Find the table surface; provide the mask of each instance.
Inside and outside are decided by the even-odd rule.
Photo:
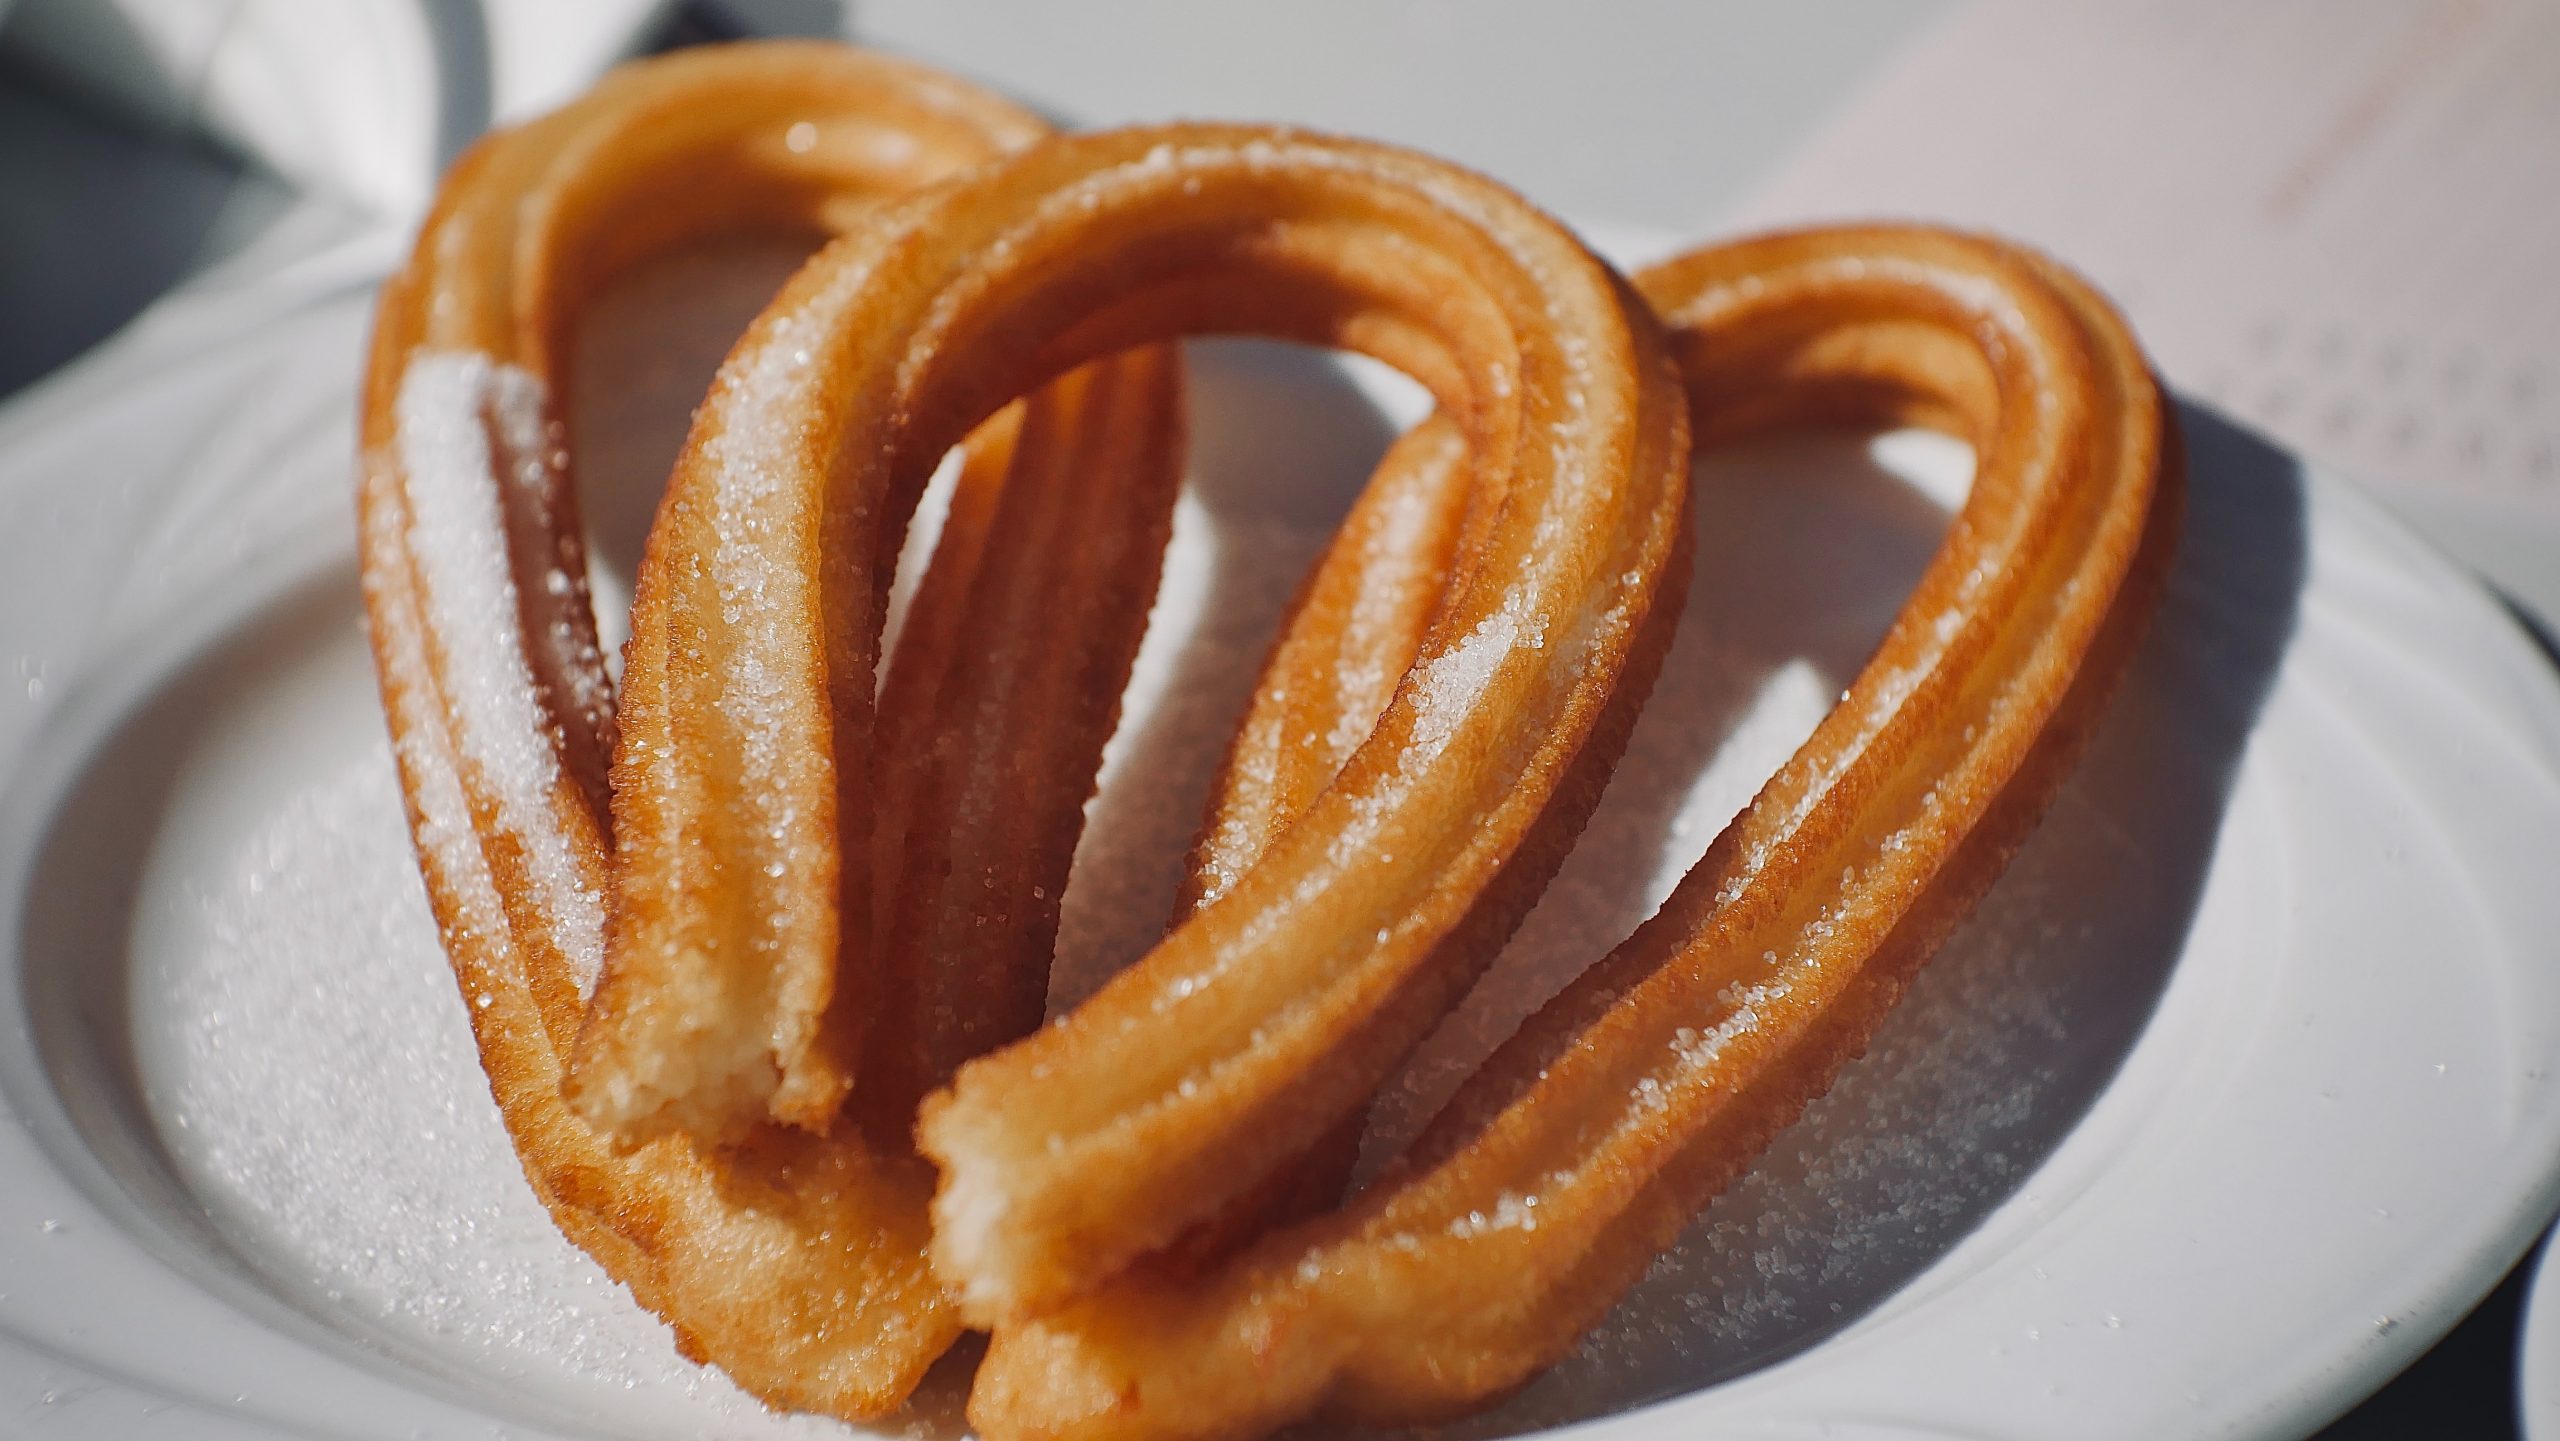
[[[1596,7],[1539,7],[1516,0],[1303,1],[1291,7],[1201,7],[1182,0],[1087,0],[1075,6],[1005,6],[937,0],[865,0],[846,20],[833,0],[696,0],[676,11],[654,44],[690,43],[746,33],[837,31],[974,76],[1017,95],[1065,122],[1086,126],[1182,116],[1251,116],[1382,138],[1422,147],[1490,172],[1561,213],[1685,235],[1705,235],[1860,86],[1949,5],[1947,0],[1838,0],[1818,8],[1767,0],[1703,7],[1667,0]],[[23,389],[107,338],[173,285],[245,247],[303,202],[286,185],[237,160],[141,133],[12,63],[0,27],[0,317],[0,399]],[[2510,1274],[2444,1342],[2321,1435],[2329,1441],[2414,1434],[2515,1435],[2516,1351],[2527,1265]],[[1611,135],[1608,147],[1560,143],[1553,119],[1560,106],[1580,113],[1575,131]]]

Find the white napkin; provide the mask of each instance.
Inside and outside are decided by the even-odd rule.
[[[205,141],[272,170],[303,187],[386,217],[409,217],[422,208],[444,163],[483,128],[557,106],[581,90],[644,35],[669,0],[57,0],[19,0],[0,39],[15,57],[120,117],[162,134]]]
[[[2429,0],[2422,4],[2341,7],[2323,0],[2142,0],[2103,7],[1972,0],[1865,89],[1739,213],[1748,226],[1878,214],[1938,217],[2028,238],[2094,275],[2123,304],[2172,383],[2372,487],[2420,529],[2560,629],[2560,292],[2547,275],[2560,246],[2560,9],[2536,0]]]

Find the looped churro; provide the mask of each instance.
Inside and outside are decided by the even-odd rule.
[[[1245,878],[1065,1019],[969,1067],[925,1112],[919,1134],[946,1174],[937,1203],[936,1257],[976,1313],[993,1317],[1077,1290],[1209,1217],[1353,1112],[1460,986],[1436,951],[1511,858],[1593,730],[1683,526],[1685,411],[1650,316],[1573,237],[1493,185],[1403,151],[1252,129],[1193,126],[1060,139],[918,199],[814,261],[759,323],[703,409],[642,570],[615,807],[630,854],[702,872],[725,862],[712,839],[733,802],[801,815],[818,800],[820,776],[754,736],[825,734],[824,678],[868,675],[870,627],[835,622],[823,638],[764,616],[860,607],[872,586],[855,566],[819,566],[818,530],[844,534],[903,508],[942,449],[993,406],[1057,369],[1127,345],[1215,327],[1366,349],[1425,381],[1461,431],[1489,519],[1420,654],[1368,741]],[[739,946],[637,945],[632,984],[683,996]],[[701,665],[674,663],[674,638],[698,638]],[[741,617],[724,597],[743,588],[768,604]]]
[[[923,1258],[930,1173],[909,1151],[902,1117],[889,1143],[738,1126],[734,1150],[708,1150],[655,1114],[617,1113],[617,1057],[578,1073],[597,1097],[579,1096],[568,1067],[607,945],[613,690],[599,652],[565,424],[559,408],[576,317],[587,299],[648,257],[731,231],[821,232],[863,225],[882,200],[1037,139],[1044,127],[1017,106],[927,71],[831,46],[776,44],[691,53],[623,68],[568,110],[486,140],[461,162],[380,306],[364,406],[363,561],[377,659],[424,873],[496,1098],[529,1178],[566,1232],[675,1326],[683,1346],[774,1404],[862,1416],[896,1404],[959,1329]],[[890,687],[938,717],[887,741],[894,768],[939,745],[1002,750],[1031,723],[1016,714],[947,713],[948,657],[981,652],[1014,619],[979,605],[985,572],[1034,551],[1056,606],[1080,627],[1036,654],[993,657],[975,682],[1036,691],[1128,671],[1178,468],[1178,392],[1170,355],[1131,355],[1066,381],[972,443],[950,528]],[[902,820],[1008,871],[962,905],[921,898],[897,914],[947,928],[949,914],[1029,907],[1059,884],[1111,714],[1067,706],[1040,720],[1045,768],[1001,813],[958,814],[960,798],[936,789],[902,797]],[[768,994],[784,994],[749,1065],[757,1108],[823,1129],[850,1079],[856,1011],[835,1001],[835,915],[813,915],[771,959]],[[976,955],[990,1015],[1029,1025],[1044,994],[1049,938],[1027,914]],[[956,1062],[950,1036],[904,1024],[865,1058],[911,1098]],[[867,972],[898,971],[908,996],[930,984],[910,926],[872,944]],[[881,859],[882,885],[901,894],[914,850]],[[1067,523],[1056,499],[1107,491]],[[977,564],[990,536],[1007,537],[999,565]],[[869,936],[858,908],[844,923],[855,941]]]
[[[1979,455],[1974,490],[1914,595],[1840,705],[1715,843],[1654,919],[1543,1010],[1470,1081],[1397,1168],[1334,1212],[1270,1233],[1208,1271],[1141,1264],[1086,1295],[999,1328],[973,1394],[971,1418],[987,1435],[1097,1438],[1254,1434],[1318,1409],[1366,1421],[1425,1420],[1494,1396],[1559,1358],[1641,1273],[1651,1257],[1855,1056],[1914,971],[2001,868],[2068,768],[2153,606],[2174,526],[2176,475],[2157,389],[2122,322],[2083,285],[2048,262],[1987,241],[1913,228],[1785,235],[1707,250],[1650,271],[1639,283],[1672,327],[1701,434],[1731,437],[1790,420],[1926,421],[1971,439]],[[1339,625],[1311,606],[1298,619],[1318,632]],[[1280,655],[1325,641],[1293,633]]]
[[[1805,232],[1704,250],[1627,283],[1507,190],[1422,155],[1270,128],[1182,124],[1055,140],[1007,103],[920,70],[826,46],[704,51],[626,68],[569,110],[483,142],[456,170],[381,310],[365,398],[362,515],[367,606],[421,861],[493,1089],[531,1180],[562,1226],[707,1358],[773,1404],[860,1417],[897,1403],[967,1318],[996,1329],[971,1416],[995,1437],[1250,1435],[1312,1412],[1406,1421],[1473,1405],[1549,1365],[1849,1059],[2043,810],[2149,616],[2171,539],[2177,481],[2161,399],[2122,322],[2073,276],[1999,243],[1917,228]],[[1583,826],[1646,696],[1686,586],[1690,416],[1714,440],[1801,421],[1921,422],[1972,440],[1978,477],[1935,562],[1843,702],[1712,847],[1655,918],[1529,1021],[1384,1177],[1343,1198],[1364,1105],[1503,945]],[[1364,351],[1418,378],[1439,414],[1393,447],[1295,604],[1232,745],[1169,933],[1081,1006],[1040,1026],[1059,898],[1153,592],[1179,474],[1183,402],[1174,339],[1235,331]],[[739,341],[695,418],[641,559],[619,704],[600,651],[560,409],[577,313],[631,265],[738,228],[834,235]],[[889,580],[929,474],[957,447],[960,473],[932,561],[881,676]]]

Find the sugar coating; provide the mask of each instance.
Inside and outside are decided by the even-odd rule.
[[[741,354],[724,372],[711,404],[720,422],[705,451],[717,478],[712,488],[715,542],[711,567],[724,623],[744,636],[722,694],[722,709],[744,732],[752,761],[765,765],[782,763],[781,714],[789,699],[783,679],[768,670],[765,658],[788,653],[796,643],[788,624],[795,611],[777,608],[776,601],[798,599],[795,578],[768,557],[772,535],[807,523],[800,492],[792,485],[803,437],[793,409],[808,384],[814,347],[824,344],[824,326],[806,312],[783,315],[758,346]]]
[[[1521,628],[1509,613],[1500,611],[1488,616],[1451,648],[1417,666],[1412,682],[1416,706],[1411,746],[1417,762],[1425,762],[1441,753],[1491,684],[1501,665],[1521,642]]]
[[[745,773],[736,792],[778,853],[773,860],[787,873],[806,866],[800,831],[805,819],[788,799],[828,761],[812,754],[785,720],[807,696],[806,677],[778,669],[776,660],[794,655],[800,643],[792,626],[812,602],[799,575],[773,557],[775,536],[794,534],[810,525],[808,497],[792,483],[803,435],[793,407],[809,381],[814,348],[824,344],[825,326],[813,309],[783,314],[762,338],[727,365],[707,407],[719,417],[705,453],[713,468],[714,545],[710,565],[723,623],[735,640],[726,650],[718,707],[738,733]],[[777,911],[765,919],[760,945],[792,926],[793,886],[766,889]]]
[[[540,465],[545,400],[541,383],[529,373],[477,353],[429,351],[411,357],[396,402],[396,448],[409,502],[409,543],[418,568],[422,603],[433,631],[456,641],[454,648],[439,656],[447,702],[457,717],[461,755],[476,779],[495,793],[500,827],[522,839],[524,862],[545,914],[560,918],[557,934],[581,992],[591,989],[602,965],[603,899],[583,879],[577,856],[550,811],[562,777],[549,726],[521,642],[522,629],[498,490],[504,482],[492,428],[526,464]]]
[[[596,539],[597,620],[609,649],[627,639],[628,579],[696,409],[741,333],[809,254],[806,242],[786,237],[742,236],[703,244],[641,265],[588,305],[580,314],[570,397],[570,438],[576,458],[582,511]]]

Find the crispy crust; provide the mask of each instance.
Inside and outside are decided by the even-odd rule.
[[[1241,127],[1181,126],[1062,139],[916,203],[902,240],[839,249],[770,320],[777,330],[844,337],[824,366],[846,455],[887,459],[815,492],[852,509],[990,404],[1055,366],[1131,342],[1215,327],[1363,348],[1423,379],[1464,434],[1486,520],[1447,606],[1371,736],[1242,881],[1075,1011],[1012,1047],[971,1063],[925,1107],[918,1137],[945,1172],[936,1204],[936,1261],[976,1318],[999,1319],[1068,1296],[1219,1213],[1344,1121],[1465,982],[1441,944],[1474,912],[1588,745],[1683,526],[1686,420],[1653,324],[1634,297],[1565,232],[1499,188],[1434,161],[1382,147]],[[718,543],[704,501],[668,539],[670,560]],[[698,592],[674,627],[698,624],[708,597]],[[1077,246],[1105,259],[1067,264]]]
[[[1271,129],[1187,124],[1044,142],[1028,114],[932,73],[829,46],[769,44],[627,66],[567,111],[484,141],[452,174],[408,267],[385,288],[365,395],[361,549],[374,643],[421,863],[502,1116],[561,1228],[674,1325],[682,1345],[775,1405],[862,1417],[897,1404],[969,1317],[998,1326],[970,1411],[993,1437],[1254,1435],[1309,1413],[1405,1422],[1472,1407],[1549,1365],[1849,1059],[2026,835],[2078,755],[2154,606],[2176,527],[2175,439],[2140,353],[2105,302],[2040,256],[1949,231],[1884,227],[1771,236],[1694,253],[1626,284],[1507,191],[1410,152]],[[1386,1178],[1340,1199],[1367,1097],[1506,942],[1579,834],[1632,728],[1681,607],[1690,415],[1709,439],[1813,420],[1918,421],[1973,440],[1978,479],[1940,554],[1844,701],[1648,922],[1498,1051]],[[1226,759],[1171,934],[1081,1008],[1038,1029],[1059,896],[1151,599],[1179,475],[1182,409],[1175,336],[1237,330],[1366,350],[1422,379],[1441,413],[1395,446],[1292,609]],[[555,408],[576,311],[626,266],[721,230],[777,227],[838,235],[742,338],[697,417],[643,558],[620,706],[598,655],[570,461]],[[927,473],[965,444],[953,512],[874,707],[887,579]]]
[[[873,866],[872,1038],[854,1095],[855,1109],[884,1141],[907,1147],[918,1101],[969,1058],[1032,1031],[1043,1018],[1061,901],[1105,744],[1111,736],[1154,595],[1181,473],[1183,425],[1178,358],[1169,346],[1079,369],[1026,402],[1019,454],[1001,483],[1001,505],[972,501],[945,530],[880,695]]]

